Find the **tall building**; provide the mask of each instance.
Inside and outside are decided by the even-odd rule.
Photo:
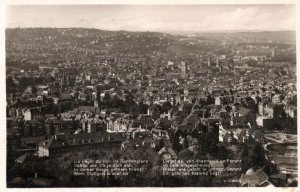
[[[207,62],[209,68],[211,65],[211,61],[209,56],[208,55]]]
[[[182,61],[181,62],[180,67],[181,73],[181,77],[184,78],[186,77],[187,69],[186,63]]]
[[[218,56],[216,59],[216,67],[218,67],[219,69],[220,65],[219,58]]]
[[[271,51],[271,55],[274,59],[275,55],[275,49],[274,47]]]

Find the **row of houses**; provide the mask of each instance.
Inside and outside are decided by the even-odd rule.
[[[64,134],[51,136],[49,139],[42,141],[38,144],[38,150],[37,152],[39,157],[52,157],[57,155],[61,155],[63,153],[83,151],[89,150],[90,151],[94,150],[95,151],[106,151],[121,150],[122,142],[126,141],[126,136],[118,134],[107,133],[103,132],[99,133],[86,133],[67,135]]]

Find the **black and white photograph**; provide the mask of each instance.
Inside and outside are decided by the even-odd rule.
[[[5,82],[5,101],[2,106],[5,116],[3,126],[6,143],[5,164],[6,188],[48,188],[177,187],[274,187],[298,187],[297,110],[297,69],[296,36],[297,30],[296,5],[288,2],[284,4],[174,4],[33,4],[5,4],[4,48]]]

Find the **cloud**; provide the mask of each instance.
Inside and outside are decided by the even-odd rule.
[[[56,6],[52,5],[30,6],[14,6],[9,6],[8,12],[7,23],[8,27],[17,27],[15,23],[22,23],[22,27],[90,27],[113,30],[156,31],[205,31],[238,30],[295,30],[296,16],[295,5],[192,5],[148,5],[146,6],[136,5],[72,5]]]

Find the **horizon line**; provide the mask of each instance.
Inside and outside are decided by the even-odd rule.
[[[20,27],[5,27],[5,31],[7,29],[48,29],[46,28],[53,29],[91,29],[104,31],[119,32],[117,31],[132,32],[145,32],[164,33],[208,33],[230,33],[249,32],[292,32],[296,32],[297,30],[290,29],[274,30],[261,30],[257,29],[253,30],[248,29],[242,30],[211,30],[188,31],[189,30],[181,31],[177,31],[169,30],[171,31],[163,30],[159,31],[141,30],[130,30],[118,29],[114,30],[108,29],[99,28],[89,27],[24,27],[18,26]]]

